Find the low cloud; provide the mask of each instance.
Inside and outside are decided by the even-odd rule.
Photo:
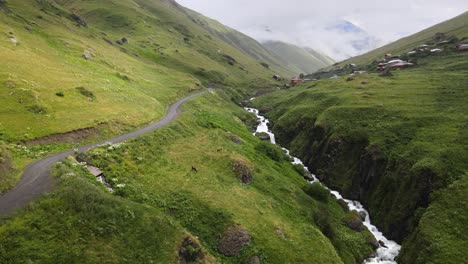
[[[300,0],[216,0],[178,0],[180,4],[197,11],[255,38],[260,41],[273,40],[280,40],[317,49],[338,60],[357,55],[390,42],[417,32],[458,15],[468,10],[468,1],[452,0],[396,0],[392,1],[372,0],[357,0],[353,1],[335,0],[320,1]],[[346,31],[342,29],[343,25],[348,21],[363,31]]]

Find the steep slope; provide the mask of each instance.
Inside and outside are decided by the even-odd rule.
[[[468,11],[459,16],[412,35],[401,39],[367,53],[360,56],[354,57],[344,61],[339,64],[341,66],[352,63],[358,64],[360,65],[369,63],[375,60],[380,60],[383,54],[387,54],[388,53],[397,55],[407,52],[420,45],[434,43],[438,41],[433,38],[438,33],[443,33],[448,36],[455,36],[460,39],[468,37],[466,30],[468,23]]]
[[[468,137],[466,126],[468,92],[466,88],[468,81],[468,53],[456,51],[456,45],[462,43],[462,36],[468,36],[467,13],[440,25],[381,49],[343,63],[372,60],[374,56],[380,58],[393,47],[394,51],[412,50],[429,39],[436,33],[444,33],[452,43],[445,44],[443,53],[424,52],[417,56],[417,66],[381,76],[371,67],[372,72],[351,77],[347,71],[345,78],[325,79],[262,97],[254,102],[255,106],[263,110],[274,124],[274,131],[279,141],[306,162],[317,176],[333,188],[341,191],[348,197],[361,200],[369,209],[372,218],[388,237],[404,243],[398,263],[461,263],[465,261],[463,253],[467,239],[462,227],[467,223],[467,165],[468,153],[465,143]],[[452,38],[454,33],[460,40]]]
[[[250,56],[261,62],[268,64],[273,69],[278,72],[283,72],[293,76],[298,74],[297,68],[293,65],[285,64],[277,54],[269,50],[252,38],[222,24],[215,20],[206,17],[192,10],[186,9],[187,14],[193,19],[193,21],[206,29],[214,35],[229,44],[243,51]]]
[[[168,105],[183,97],[210,86],[217,88],[182,107],[180,118],[163,129],[121,144],[107,144],[79,155],[73,154],[54,166],[52,173],[56,189],[11,215],[0,216],[0,263],[243,263],[247,262],[278,263],[356,263],[371,255],[377,243],[366,230],[353,230],[345,222],[356,215],[339,205],[325,189],[310,187],[282,150],[253,136],[249,124],[254,124],[257,119],[232,101],[251,90],[272,85],[271,75],[282,71],[267,68],[266,63],[229,44],[193,21],[184,8],[170,0],[104,0],[100,1],[74,0],[0,0],[0,106],[0,192],[15,185],[22,169],[31,162],[64,149],[74,149],[86,143],[100,142],[136,128],[162,116]],[[111,193],[89,171],[83,161],[104,170],[104,177],[115,192]]]
[[[332,59],[327,56],[323,55],[316,51],[310,48],[302,48],[291,44],[278,41],[269,41],[262,44],[273,53],[280,57],[284,65],[287,65],[291,68],[297,69],[298,72],[305,73],[312,73],[320,69],[328,66],[334,63]]]
[[[178,4],[168,0],[138,1],[125,0],[118,3],[108,0],[96,2],[92,1],[39,1],[2,1],[0,13],[0,56],[2,60],[0,71],[0,121],[0,140],[10,144],[22,142],[33,145],[37,142],[55,143],[47,148],[38,148],[29,153],[22,153],[13,165],[19,167],[29,160],[63,148],[56,143],[77,143],[81,140],[110,133],[114,134],[161,117],[169,103],[209,84],[216,84],[226,87],[238,87],[237,92],[257,86],[269,86],[272,75],[278,72],[266,68],[245,53],[219,39],[191,20]],[[11,186],[12,180],[1,179],[0,191]],[[18,173],[8,170],[10,177],[17,177]],[[51,139],[44,138],[53,135]]]

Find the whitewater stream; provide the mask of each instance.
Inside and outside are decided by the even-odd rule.
[[[347,204],[350,210],[355,210],[359,212],[363,212],[367,215],[364,224],[374,236],[381,246],[377,249],[375,257],[368,259],[363,262],[366,264],[372,264],[376,263],[383,264],[397,264],[395,260],[399,253],[401,248],[401,246],[395,242],[386,238],[371,222],[368,211],[364,207],[359,201],[355,201],[344,199],[340,193],[329,188],[322,184],[326,188],[338,199],[343,199]],[[255,133],[267,133],[270,137],[271,143],[276,144],[275,136],[269,128],[268,129],[269,120],[259,114],[259,110],[252,108],[244,108],[248,111],[256,115],[259,121],[259,124]],[[297,158],[290,155],[290,151],[284,148],[282,149],[291,157],[293,161],[292,163],[302,165],[306,171],[310,172],[300,159]],[[314,180],[310,181],[311,183],[320,182],[315,175],[311,174]]]

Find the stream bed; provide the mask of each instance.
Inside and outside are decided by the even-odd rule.
[[[395,259],[399,254],[401,246],[394,241],[388,239],[380,232],[376,226],[372,225],[370,217],[368,212],[360,202],[346,199],[344,199],[340,193],[329,188],[322,184],[326,188],[338,199],[343,199],[347,204],[350,210],[355,210],[359,212],[364,212],[366,216],[364,224],[374,236],[381,246],[377,250],[374,257],[364,261],[365,264],[372,264],[376,263],[383,264],[396,264]],[[275,136],[269,128],[268,129],[269,120],[259,114],[259,110],[252,108],[244,108],[248,111],[256,115],[259,121],[259,124],[255,133],[267,133],[270,137],[270,142],[277,146]],[[290,155],[290,151],[284,148],[283,149],[291,158],[293,164],[299,164],[303,166],[305,170],[309,172],[309,169],[305,166],[301,160]],[[311,174],[314,179],[310,183],[320,182],[315,176]]]

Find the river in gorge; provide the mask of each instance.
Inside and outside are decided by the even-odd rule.
[[[383,233],[378,230],[376,226],[372,225],[370,217],[368,212],[360,202],[346,199],[345,200],[339,192],[332,190],[321,184],[326,188],[338,199],[343,199],[347,204],[350,210],[355,210],[359,212],[364,212],[366,216],[364,224],[374,236],[381,246],[377,250],[375,256],[364,261],[365,264],[372,264],[376,263],[383,264],[397,264],[395,260],[399,253],[401,248],[401,246],[395,242],[386,238]],[[259,110],[252,108],[244,108],[248,111],[256,115],[259,121],[259,124],[255,133],[259,133],[263,132],[269,134],[271,143],[276,144],[275,136],[269,128],[268,126],[269,120],[259,114]],[[291,158],[293,164],[299,164],[303,166],[306,171],[310,170],[305,166],[301,160],[290,155],[290,151],[284,148],[283,149]],[[320,183],[318,179],[312,174],[313,179],[310,183],[318,182]]]

